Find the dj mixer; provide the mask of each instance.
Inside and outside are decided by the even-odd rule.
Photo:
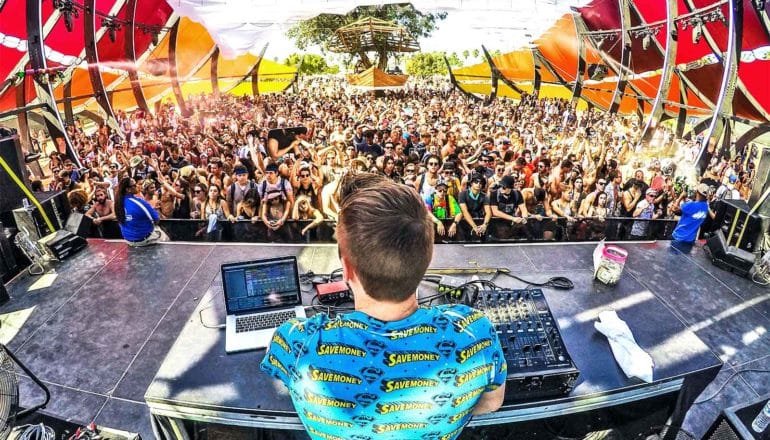
[[[494,325],[507,362],[508,374],[506,385],[506,400],[523,400],[564,395],[573,389],[579,375],[579,371],[569,355],[559,329],[541,289],[501,290],[480,290],[476,296],[473,307],[483,312]]]

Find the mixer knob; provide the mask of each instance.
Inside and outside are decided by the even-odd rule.
[[[511,343],[515,342],[516,338],[516,336],[515,335],[511,335],[510,337],[509,335],[509,340]]]
[[[530,345],[527,344],[522,347],[522,352],[527,353],[529,353],[531,349]]]
[[[541,350],[542,346],[541,344],[534,344],[533,347],[533,351],[538,352]]]

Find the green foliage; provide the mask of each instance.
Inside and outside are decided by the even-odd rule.
[[[439,52],[421,52],[413,55],[406,60],[406,73],[410,75],[421,77],[427,77],[435,75],[448,75],[446,63],[444,59],[444,54]],[[457,67],[463,65],[457,54],[453,53],[447,59],[452,67]]]
[[[473,49],[471,53],[474,58],[478,58],[480,54],[480,53],[479,49]]]
[[[462,54],[463,59],[465,60],[469,57],[470,53],[467,49],[463,51]]]
[[[324,57],[314,54],[307,54],[303,55],[295,53],[286,58],[283,64],[290,66],[295,66],[300,65],[299,70],[300,75],[333,74],[339,73],[340,69],[339,66],[334,65],[330,66]]]
[[[320,45],[324,50],[327,43],[332,37],[336,29],[366,17],[371,17],[391,21],[403,26],[417,39],[430,36],[436,28],[436,23],[446,17],[446,12],[432,13],[423,13],[417,10],[410,4],[364,5],[356,7],[349,13],[344,15],[326,14],[321,14],[313,18],[299,22],[290,28],[287,32],[287,36],[293,40],[297,47],[304,50],[311,45]]]

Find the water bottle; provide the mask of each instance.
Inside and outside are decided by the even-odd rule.
[[[768,401],[760,412],[753,421],[751,426],[754,431],[758,433],[765,431],[770,423],[770,399]]]

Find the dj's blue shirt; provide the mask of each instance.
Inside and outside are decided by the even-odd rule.
[[[159,214],[151,205],[142,198],[131,196],[123,196],[123,202],[125,213],[125,222],[120,224],[121,233],[124,239],[130,241],[138,241],[143,240],[149,236],[154,230],[154,222],[159,221]]]
[[[262,370],[283,381],[289,390],[296,410],[312,439],[376,439],[455,439],[471,416],[474,407],[484,392],[494,390],[505,382],[507,371],[504,356],[494,328],[483,313],[462,305],[446,305],[420,309],[401,321],[383,322],[357,311],[332,319],[322,313],[307,319],[292,320],[278,328],[261,365]]]
[[[676,227],[672,233],[672,237],[676,240],[684,242],[694,242],[697,237],[697,231],[707,217],[709,208],[708,203],[704,201],[690,201],[681,205],[681,209],[682,213],[679,221]]]

